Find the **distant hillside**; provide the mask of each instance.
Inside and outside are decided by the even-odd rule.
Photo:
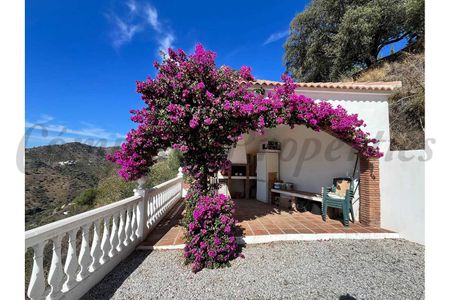
[[[133,181],[127,182],[117,175],[117,166],[106,160],[105,155],[117,149],[91,146],[79,143],[68,143],[60,145],[51,145],[25,149],[25,214],[26,230],[30,229],[101,206],[123,199],[132,195],[137,183]],[[178,173],[180,153],[176,151],[159,151],[156,163],[150,168],[145,185],[147,187],[151,187],[175,177]]]
[[[105,159],[106,153],[112,151],[112,148],[95,147],[79,143],[69,143],[60,145],[51,145],[25,149],[25,219],[27,229],[38,226],[63,217],[56,214],[55,209],[68,204],[84,190],[96,187],[100,180],[111,174],[114,168],[113,164]]]

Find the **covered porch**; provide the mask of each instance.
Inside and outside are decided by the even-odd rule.
[[[240,241],[247,244],[271,242],[275,241],[304,240],[349,239],[367,239],[398,238],[398,234],[382,228],[364,225],[358,222],[352,223],[347,227],[343,225],[342,219],[327,218],[326,222],[323,221],[321,215],[315,214],[308,211],[303,212],[281,209],[273,205],[261,202],[254,199],[234,199],[236,206],[236,216],[241,237]],[[155,249],[180,249],[184,247],[183,237],[184,233],[181,223],[184,209],[184,204],[179,201],[167,215],[139,246],[138,249],[144,250]]]

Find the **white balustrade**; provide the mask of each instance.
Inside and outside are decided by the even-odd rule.
[[[120,252],[122,251],[124,247],[125,233],[125,211],[122,210],[120,213],[120,223],[118,231],[118,236],[119,242],[117,247],[117,251]]]
[[[59,299],[61,291],[63,282],[63,269],[61,255],[61,244],[62,236],[60,235],[52,239],[53,245],[53,251],[51,264],[48,278],[48,282],[50,287],[50,291],[47,299]]]
[[[92,258],[90,253],[89,240],[89,225],[83,225],[82,228],[82,240],[79,259],[80,270],[77,276],[77,281],[81,281],[88,276],[88,272],[89,267],[92,262]]]
[[[118,221],[119,223],[118,218],[119,214],[117,213],[115,213],[112,218],[112,223],[113,221],[112,228],[112,232],[110,240],[111,248],[109,254],[110,257],[113,257],[118,253],[117,248],[119,244],[118,233],[118,227],[119,229]],[[106,253],[103,255],[106,255],[107,252],[103,252]]]
[[[125,247],[129,245],[131,242],[130,238],[131,234],[131,218],[130,207],[128,207],[126,211],[126,215],[125,232],[125,239],[123,245],[124,243]]]
[[[99,268],[101,264],[100,261],[102,257],[101,243],[100,238],[100,220],[96,220],[94,223],[93,235],[93,239],[92,244],[91,253],[90,253],[93,260],[91,265],[89,266],[89,270],[90,272],[94,272],[97,268]],[[109,229],[105,225],[105,229],[104,232],[105,232]],[[107,240],[109,244],[109,236]]]
[[[33,246],[34,255],[33,256],[33,268],[31,276],[30,283],[28,290],[28,296],[32,299],[40,299],[43,297],[45,290],[45,281],[43,267],[43,250],[46,242],[41,242],[38,244]]]
[[[135,204],[132,206],[132,210],[131,227],[131,234],[130,239],[133,243],[135,241],[137,237],[136,233],[137,227],[136,221],[137,219],[136,214],[136,210],[137,204]]]
[[[108,216],[103,219],[103,226],[104,224],[103,230],[103,234],[101,244],[101,251],[100,264],[104,264],[108,261],[109,261],[110,257],[112,257],[118,252],[116,252],[111,255],[110,254],[111,248],[112,250],[111,241],[109,228],[110,224],[109,223],[110,217]],[[115,230],[115,228],[112,229]]]
[[[139,187],[134,191],[135,195],[126,199],[30,230],[25,232],[25,241],[26,249],[33,248],[33,267],[28,287],[27,294],[30,299],[76,299],[80,297],[96,284],[121,261],[134,251],[135,247],[146,238],[148,234],[182,196],[182,180],[180,173],[177,177],[147,190],[143,189],[143,181],[139,180]],[[52,244],[51,265],[46,279],[43,268],[44,247],[48,243]],[[67,253],[64,263],[62,257],[63,240],[67,248]],[[81,232],[81,241],[77,240],[77,234]],[[92,242],[90,242],[90,234],[92,230]]]
[[[72,229],[69,233],[69,242],[67,255],[64,270],[66,274],[67,278],[63,286],[63,291],[68,291],[74,287],[76,283],[76,272],[78,268],[76,249],[76,235],[78,231],[78,228]]]

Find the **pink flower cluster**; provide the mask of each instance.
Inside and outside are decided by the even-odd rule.
[[[230,260],[239,256],[238,252],[239,248],[236,238],[236,227],[237,221],[234,217],[235,210],[233,201],[227,196],[222,194],[211,196],[200,196],[193,211],[193,218],[191,223],[187,226],[188,230],[186,236],[186,245],[184,251],[184,255],[187,261],[192,263],[192,271],[197,272],[204,268],[216,268],[228,265]]]
[[[152,158],[156,150],[171,147],[185,152],[182,163],[185,167],[185,171],[197,179],[210,175],[227,165],[227,149],[236,143],[243,134],[253,130],[262,133],[264,129],[282,124],[294,125],[304,125],[317,131],[324,130],[349,144],[365,156],[378,157],[382,155],[374,144],[378,142],[361,129],[366,125],[356,114],[349,114],[341,106],[335,107],[326,102],[317,102],[305,96],[295,94],[295,84],[289,76],[282,75],[283,85],[263,96],[250,90],[252,77],[250,67],[243,67],[237,72],[225,66],[218,69],[215,65],[215,53],[205,50],[202,45],[197,45],[195,53],[189,57],[180,49],[176,52],[169,48],[169,57],[161,63],[155,63],[158,73],[155,79],[148,78],[145,82],[137,82],[137,89],[147,106],[141,110],[133,111],[132,120],[139,124],[138,129],[130,132],[121,150],[108,158],[122,166],[120,173],[126,180],[136,179],[145,174],[153,162]]]

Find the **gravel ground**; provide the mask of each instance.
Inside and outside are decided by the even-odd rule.
[[[83,299],[263,299],[424,299],[424,246],[400,239],[384,240],[343,240],[291,242],[280,242],[268,244],[250,245],[243,249],[245,259],[239,258],[233,261],[230,268],[207,270],[194,274],[183,263],[182,252],[178,250],[158,251],[138,251],[134,253],[111,272],[104,280],[85,295]]]

